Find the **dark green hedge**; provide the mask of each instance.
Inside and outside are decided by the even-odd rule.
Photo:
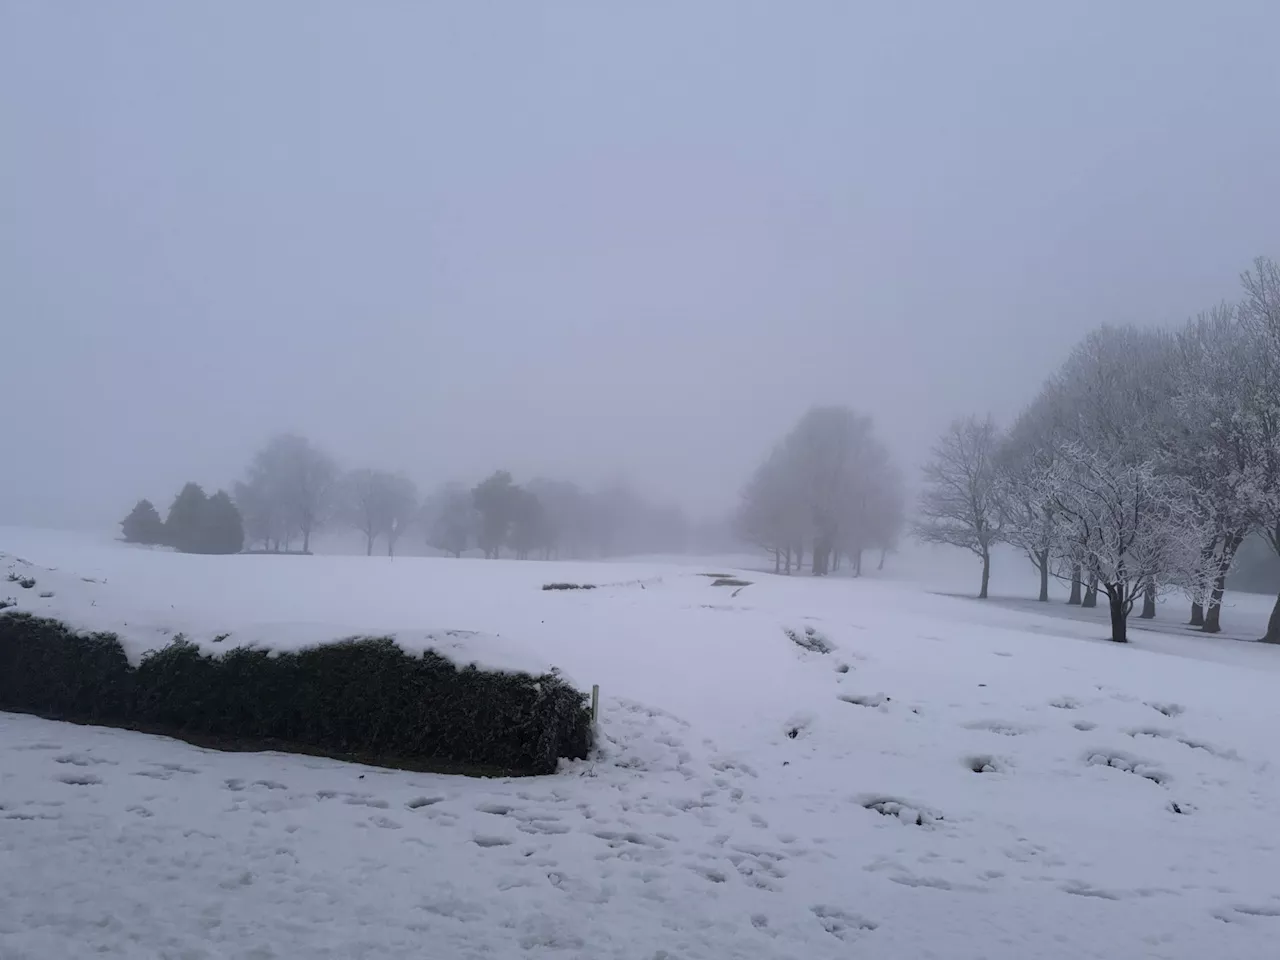
[[[430,650],[419,657],[406,654],[390,638],[358,638],[276,655],[240,647],[212,657],[181,637],[131,667],[114,633],[77,634],[58,621],[14,613],[0,615],[0,710],[36,713],[46,717],[232,741],[239,747],[295,745],[331,755],[421,765],[443,762],[455,767],[534,774],[555,772],[558,757],[583,758],[592,744],[588,699],[553,673],[537,677],[460,668]]]

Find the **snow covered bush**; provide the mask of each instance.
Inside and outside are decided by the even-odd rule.
[[[584,758],[592,743],[588,699],[554,673],[540,676],[460,667],[430,650],[418,657],[406,653],[390,638],[357,638],[286,653],[240,648],[212,657],[181,638],[131,666],[115,634],[78,635],[57,621],[12,613],[0,617],[0,709],[214,740],[237,746],[301,747],[346,758],[408,766],[539,774],[554,772],[559,757]]]

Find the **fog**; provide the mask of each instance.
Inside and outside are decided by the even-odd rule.
[[[726,512],[766,449],[812,404],[846,404],[872,415],[903,465],[914,466],[949,419],[969,411],[1011,418],[1084,332],[1102,322],[1171,325],[1236,292],[1238,274],[1256,254],[1280,254],[1279,6],[1259,2],[899,3],[418,4],[414,3],[37,4],[0,0],[0,461],[0,523],[109,526],[141,495],[163,505],[184,480],[227,486],[270,433],[300,431],[350,465],[403,470],[425,488],[449,479],[474,482],[497,467],[594,483],[620,477],[701,517]]]

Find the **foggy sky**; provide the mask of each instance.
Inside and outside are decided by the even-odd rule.
[[[0,3],[0,523],[112,524],[142,495],[165,507],[182,480],[229,485],[257,444],[279,428],[304,432],[348,464],[404,470],[425,486],[453,478],[472,482],[495,467],[593,481],[621,475],[700,514],[726,509],[766,448],[812,403],[846,403],[873,414],[905,464],[913,464],[949,418],[972,410],[1011,417],[1085,329],[1105,321],[1171,324],[1236,292],[1236,277],[1258,253],[1280,256],[1280,4],[1257,2],[908,2],[436,3],[416,2]]]

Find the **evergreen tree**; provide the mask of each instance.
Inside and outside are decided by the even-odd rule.
[[[149,500],[143,499],[138,502],[130,513],[120,524],[124,540],[130,543],[149,544],[158,544],[165,541],[165,526],[155,507]]]
[[[208,510],[208,499],[202,488],[194,482],[188,482],[174,500],[169,510],[165,526],[165,542],[183,552],[200,552],[206,529],[206,517]]]
[[[220,490],[205,503],[203,531],[199,552],[213,554],[234,554],[242,551],[244,544],[244,531],[242,519],[238,509],[226,491]]]

